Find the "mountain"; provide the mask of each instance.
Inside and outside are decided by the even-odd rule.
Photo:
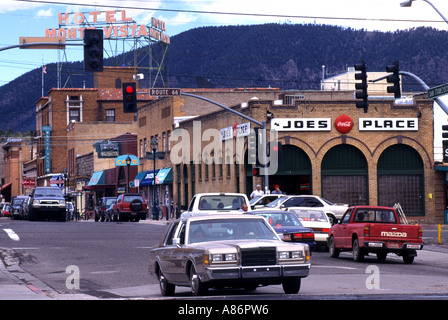
[[[248,26],[205,27],[193,29],[172,37],[168,51],[169,87],[193,88],[198,87],[278,87],[282,89],[318,89],[322,75],[322,66],[325,65],[326,78],[346,72],[347,68],[365,59],[368,71],[385,71],[385,66],[398,59],[401,70],[416,74],[431,87],[448,82],[448,58],[445,51],[448,46],[448,32],[429,28],[421,28],[392,32],[373,32],[321,25],[265,24]],[[41,96],[41,69],[38,68],[27,73],[0,88],[0,129],[5,131],[9,129],[22,132],[35,129],[34,111],[36,102]],[[92,87],[92,76],[82,73],[82,61],[63,64],[61,83],[67,87]],[[45,94],[52,87],[56,87],[56,64],[49,64],[45,78]],[[405,91],[423,91],[422,87],[412,79],[405,77],[403,85]],[[112,65],[112,58],[105,60],[104,65]],[[140,83],[141,87],[147,87],[149,83]]]

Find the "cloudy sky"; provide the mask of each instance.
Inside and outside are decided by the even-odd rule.
[[[148,0],[133,1],[115,0],[67,0],[29,1],[0,0],[0,49],[19,44],[19,37],[45,37],[46,29],[59,28],[58,14],[71,13],[80,12],[126,10],[126,16],[136,21],[138,25],[148,24],[152,16],[166,23],[166,34],[171,37],[184,31],[197,27],[273,23],[287,23],[298,24],[305,23],[328,24],[361,29],[385,31],[393,31],[421,26],[428,26],[448,31],[448,25],[429,4],[421,0],[414,0],[412,7],[400,8],[400,3],[406,0],[294,0],[193,0],[189,1],[173,0],[154,1]],[[57,60],[57,50],[18,49],[0,50],[0,86],[13,80],[24,73]],[[82,60],[82,47],[71,46],[66,49],[64,57],[61,52],[61,60],[76,61]],[[448,0],[430,0],[442,14],[448,16]],[[122,16],[117,15],[118,23]]]

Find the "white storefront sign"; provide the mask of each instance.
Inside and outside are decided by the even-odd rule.
[[[237,125],[237,137],[249,136],[250,132],[250,122],[249,122]],[[234,136],[233,127],[229,127],[221,129],[221,136],[222,140],[232,139]]]
[[[331,118],[275,118],[271,120],[271,130],[284,131],[331,131]]]
[[[418,131],[418,118],[359,118],[359,131]]]

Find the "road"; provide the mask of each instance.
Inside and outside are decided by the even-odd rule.
[[[0,218],[0,248],[3,256],[16,276],[29,283],[34,288],[62,299],[72,296],[90,299],[161,299],[156,279],[150,278],[147,272],[148,254],[151,246],[157,243],[167,227],[163,223],[155,224],[142,221],[138,223],[114,223],[86,221],[70,222],[39,222],[20,221]],[[405,265],[401,258],[390,254],[384,263],[378,263],[375,257],[367,257],[364,263],[355,263],[352,259],[350,253],[342,253],[339,259],[330,258],[327,252],[313,252],[312,257],[312,267],[309,278],[303,279],[300,293],[296,295],[284,295],[281,286],[273,286],[263,287],[251,292],[239,290],[210,290],[209,296],[202,299],[224,300],[229,299],[258,300],[351,299],[448,299],[448,250],[435,245],[429,245],[420,252],[412,265]],[[176,288],[176,299],[192,299],[188,288]]]

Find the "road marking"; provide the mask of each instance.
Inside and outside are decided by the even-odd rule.
[[[19,241],[20,239],[18,235],[11,229],[3,229],[8,235],[11,239],[15,241]]]
[[[353,270],[357,270],[358,268],[347,267],[339,266],[333,266],[317,265],[312,265],[312,268],[325,268],[340,269]]]

